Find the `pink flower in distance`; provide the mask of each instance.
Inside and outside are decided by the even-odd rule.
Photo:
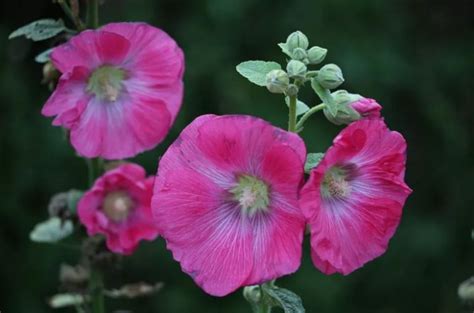
[[[183,53],[174,40],[161,30],[143,23],[113,23],[96,30],[86,30],[54,49],[51,58],[54,65],[62,74],[57,87],[42,109],[42,114],[46,116],[54,116],[53,125],[62,126],[70,130],[71,143],[79,154],[86,157],[101,157],[107,159],[124,159],[153,148],[164,139],[178,112],[182,101],[184,60]]]
[[[159,234],[154,224],[150,207],[154,177],[146,178],[145,170],[137,164],[127,163],[105,173],[102,177],[98,178],[91,189],[85,193],[78,204],[78,213],[80,221],[87,229],[88,235],[103,234],[106,238],[107,247],[113,252],[123,254],[131,254],[137,246],[140,240],[154,240]]]
[[[406,154],[406,142],[398,132],[390,131],[381,119],[366,119],[352,123],[338,135],[317,167],[312,170],[309,179],[300,192],[300,205],[309,223],[311,234],[312,260],[316,267],[328,275],[337,272],[346,275],[359,268],[369,261],[383,254],[400,221],[403,205],[411,190],[404,182]]]
[[[152,205],[155,220],[175,259],[181,263],[181,267],[208,293],[217,296],[223,296],[243,286],[261,283],[296,271],[300,264],[302,241],[305,223],[304,217],[298,206],[297,193],[303,182],[303,166],[305,158],[305,147],[303,141],[296,135],[277,128],[258,118],[238,115],[225,116],[205,115],[193,121],[170,147],[161,160],[155,184]]]
[[[350,103],[350,106],[359,113],[362,117],[371,118],[376,118],[380,117],[380,112],[382,108],[381,105],[376,102],[376,100],[368,98],[360,98],[362,99]]]

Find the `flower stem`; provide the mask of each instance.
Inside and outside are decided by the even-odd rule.
[[[105,308],[103,286],[103,282],[102,273],[98,269],[92,268],[90,276],[90,290],[92,310],[92,313],[105,313]]]
[[[99,0],[88,0],[87,5],[87,26],[90,28],[95,29],[99,27]]]
[[[93,159],[86,159],[87,164],[88,168],[88,178],[89,186],[92,186],[95,180],[102,174],[103,166],[103,160],[100,158],[97,158]]]
[[[320,104],[313,107],[304,114],[297,123],[296,126],[296,130],[298,131],[302,129],[306,120],[313,114],[324,109],[326,106],[325,102]]]
[[[67,0],[57,0],[58,3],[61,7],[64,12],[68,17],[74,24],[78,31],[84,30],[85,28],[85,26],[81,19],[75,14],[66,1]]]
[[[296,114],[297,96],[298,95],[291,95],[293,96],[289,96],[289,114],[288,127],[288,131],[292,132],[296,132],[296,122],[297,118]]]

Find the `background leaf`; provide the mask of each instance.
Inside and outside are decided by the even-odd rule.
[[[11,33],[8,38],[11,39],[23,36],[34,41],[39,41],[51,38],[62,32],[66,30],[66,27],[61,19],[56,20],[52,19],[41,19],[21,27]]]
[[[266,76],[271,70],[281,69],[280,64],[270,61],[245,61],[236,66],[236,70],[243,76],[253,83],[260,86],[266,86]]]
[[[57,217],[52,217],[46,221],[36,225],[33,230],[30,234],[30,240],[37,242],[46,242],[53,243],[58,241],[70,235],[73,231],[73,223],[69,220],[63,221]]]

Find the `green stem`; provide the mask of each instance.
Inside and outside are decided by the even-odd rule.
[[[297,95],[293,95],[295,96],[289,96],[289,114],[288,127],[288,131],[292,132],[296,132],[296,124],[297,118],[296,113],[297,99]]]
[[[81,19],[76,15],[74,14],[72,10],[66,2],[65,0],[57,0],[58,4],[60,5],[62,9],[68,17],[74,24],[78,31],[79,30],[80,31],[85,29],[85,26]]]
[[[90,28],[95,29],[99,27],[99,0],[88,0],[87,5],[87,26]]]
[[[299,131],[303,128],[304,124],[309,117],[313,114],[324,109],[326,106],[325,102],[320,104],[313,107],[305,113],[304,114],[297,123],[296,126],[296,130]]]
[[[103,290],[104,288],[102,274],[98,269],[92,267],[90,277],[90,293],[91,297],[92,313],[105,313],[104,293]]]
[[[95,180],[102,174],[103,168],[103,160],[100,158],[97,158],[93,159],[86,159],[87,164],[88,168],[88,178],[89,186],[93,185]]]

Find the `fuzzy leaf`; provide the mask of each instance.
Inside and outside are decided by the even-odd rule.
[[[39,41],[51,38],[55,36],[65,30],[66,30],[64,23],[61,19],[56,20],[52,19],[41,19],[21,27],[16,30],[10,34],[8,38],[11,39],[18,37],[23,36],[34,41]]]
[[[296,111],[297,116],[299,116],[305,113],[310,109],[308,105],[307,105],[303,102],[299,100],[297,100]],[[285,97],[285,101],[287,105],[288,107],[289,105],[289,97]]]
[[[53,243],[58,241],[70,235],[73,231],[73,223],[69,220],[63,221],[57,217],[53,217],[39,224],[37,224],[30,234],[30,239],[35,242],[46,242]]]
[[[274,286],[265,288],[265,291],[269,297],[270,296],[275,303],[277,305],[283,309],[285,313],[305,313],[305,310],[303,306],[301,298],[292,291]]]
[[[270,61],[269,62],[263,61],[247,61],[243,62],[236,66],[236,70],[243,76],[253,83],[260,86],[266,86],[266,76],[270,71],[274,70],[281,69],[281,67],[278,63]]]
[[[304,168],[305,173],[309,174],[311,170],[317,166],[323,157],[324,155],[324,153],[308,153],[306,161]]]
[[[38,63],[45,63],[49,61],[50,59],[50,55],[54,48],[52,48],[47,50],[46,50],[42,52],[35,57],[35,61]]]

